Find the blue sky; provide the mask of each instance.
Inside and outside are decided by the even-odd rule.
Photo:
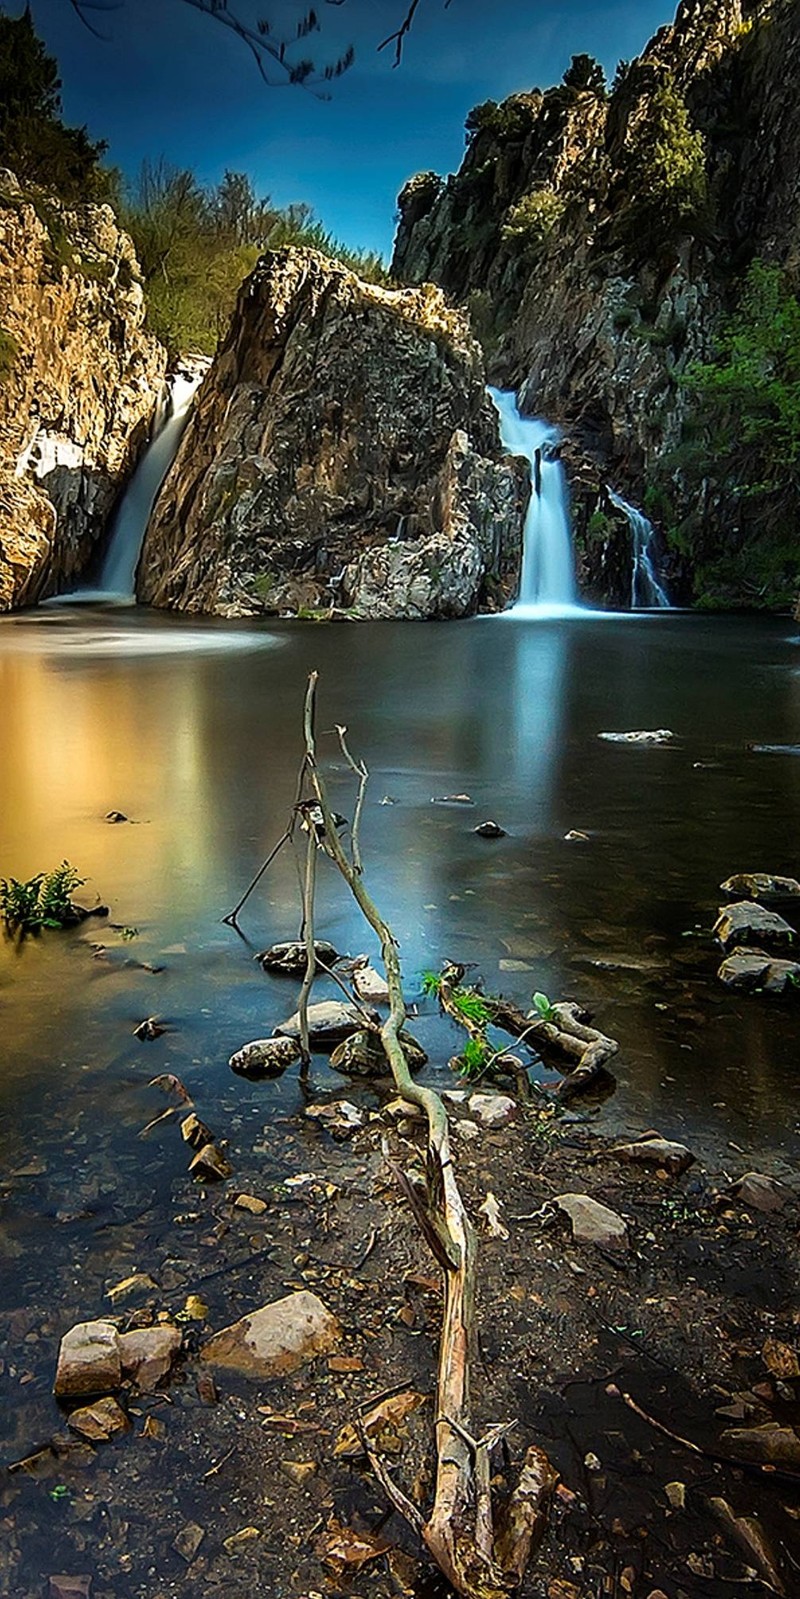
[[[108,37],[98,41],[82,27],[68,0],[31,0],[35,25],[61,64],[65,116],[110,142],[110,159],[131,175],[146,157],[192,167],[203,180],[216,181],[226,168],[248,171],[258,190],[282,205],[303,199],[345,243],[390,252],[397,192],[409,175],[421,169],[455,170],[463,154],[465,113],[477,102],[558,81],[574,52],[588,51],[612,74],[618,59],[636,55],[656,28],[671,17],[670,0],[563,1],[558,6],[530,0],[450,0],[422,0],[400,67],[393,70],[390,53],[377,54],[376,43],[402,19],[406,0],[349,0],[337,7],[315,0],[324,31],[311,40],[312,54],[324,62],[350,41],[356,45],[356,66],[334,85],[327,104],[294,87],[267,88],[239,42],[181,0],[122,0],[105,14],[90,13]],[[305,8],[300,0],[228,0],[246,18],[296,19]],[[5,10],[17,14],[22,0],[3,0]]]

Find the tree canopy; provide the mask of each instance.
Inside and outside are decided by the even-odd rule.
[[[98,199],[107,196],[112,180],[101,164],[105,143],[91,141],[85,128],[66,127],[61,118],[61,83],[57,64],[35,32],[28,8],[18,19],[0,12],[0,164],[12,169],[21,180],[45,185],[67,201]]]

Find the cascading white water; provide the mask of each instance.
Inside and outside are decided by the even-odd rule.
[[[567,489],[564,471],[555,449],[558,441],[558,431],[544,420],[521,416],[513,393],[490,388],[488,392],[498,412],[501,441],[508,452],[526,457],[531,465],[532,493],[525,524],[522,572],[519,596],[511,615],[556,614],[575,610],[575,579]]]
[[[135,572],[145,533],[159,489],[175,458],[195,394],[203,375],[178,373],[172,380],[167,405],[161,418],[157,418],[155,435],[138,463],[113,519],[107,550],[96,588],[90,592],[92,598],[133,600]]]
[[[610,501],[626,515],[631,531],[632,547],[631,596],[631,609],[648,608],[670,608],[670,600],[658,577],[654,559],[655,531],[648,519],[613,490],[609,490]]]

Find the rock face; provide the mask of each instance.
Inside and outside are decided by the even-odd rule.
[[[363,283],[348,270],[311,251],[290,249],[266,253],[241,290],[233,322],[210,371],[151,520],[138,571],[138,598],[156,605],[235,616],[332,608],[357,618],[457,616],[504,603],[517,587],[528,484],[528,468],[515,458],[502,458],[495,414],[485,397],[483,356],[466,323],[434,288],[392,290]]]
[[[800,31],[796,6],[741,0],[680,0],[673,26],[662,27],[635,62],[622,66],[608,94],[600,76],[477,106],[467,121],[469,147],[460,171],[444,181],[428,171],[409,180],[399,196],[400,217],[392,268],[400,282],[434,281],[469,309],[487,351],[492,382],[519,391],[522,409],[561,424],[566,432],[564,460],[571,482],[579,582],[586,596],[616,605],[629,603],[630,530],[608,496],[609,484],[649,514],[660,537],[659,558],[673,602],[783,604],[795,592],[800,563],[790,544],[783,554],[777,528],[796,524],[797,510],[790,474],[765,498],[740,489],[761,481],[741,438],[725,468],[707,451],[708,471],[690,474],[684,425],[691,399],[682,379],[693,361],[709,359],[720,322],[739,301],[743,274],[754,255],[785,268],[794,287],[800,222],[800,107],[793,88],[800,63]],[[673,163],[661,204],[653,197],[661,160]]]
[[[132,243],[118,227],[109,206],[88,206],[72,212],[40,191],[23,192],[10,172],[0,172],[0,569],[0,611],[32,602],[57,592],[84,569],[105,528],[116,497],[146,439],[165,373],[166,353],[143,329],[145,310],[139,271]]]

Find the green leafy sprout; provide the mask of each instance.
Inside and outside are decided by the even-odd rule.
[[[12,877],[0,881],[0,916],[10,934],[36,932],[43,928],[60,929],[75,923],[78,919],[71,897],[75,890],[85,881],[66,859],[60,866],[46,873],[38,873],[30,880],[22,882]]]

